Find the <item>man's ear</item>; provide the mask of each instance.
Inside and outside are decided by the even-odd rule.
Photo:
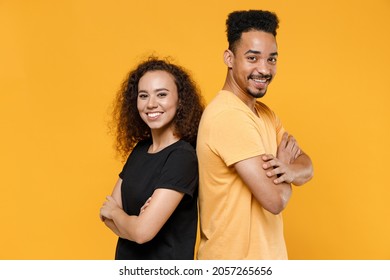
[[[233,63],[234,59],[234,55],[232,51],[228,49],[224,51],[224,62],[227,66],[228,68],[232,68]]]

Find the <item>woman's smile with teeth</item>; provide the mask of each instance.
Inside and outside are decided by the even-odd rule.
[[[148,117],[155,118],[162,114],[161,112],[156,112],[152,113],[147,113]]]

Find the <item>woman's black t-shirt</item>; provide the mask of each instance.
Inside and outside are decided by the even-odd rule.
[[[185,194],[176,209],[158,233],[151,241],[141,244],[125,239],[119,238],[117,246],[115,259],[152,260],[163,259],[174,260],[194,258],[194,248],[196,239],[197,221],[198,164],[195,150],[189,143],[180,140],[156,153],[148,153],[148,149],[152,143],[149,139],[138,143],[130,155],[122,171],[119,175],[122,180],[121,194],[123,209],[128,215],[139,215],[140,209],[157,188],[171,189]]]

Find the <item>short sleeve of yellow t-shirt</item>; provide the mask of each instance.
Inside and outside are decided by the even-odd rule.
[[[251,117],[251,112],[236,108],[232,109],[228,109],[221,112],[212,120],[212,126],[210,138],[210,147],[214,148],[214,152],[218,154],[225,163],[228,166],[249,158],[260,155],[265,153],[264,145],[253,114]]]

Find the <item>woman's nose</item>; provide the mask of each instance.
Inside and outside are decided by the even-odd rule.
[[[151,96],[150,96],[147,104],[148,108],[153,108],[157,107],[157,103],[155,97]]]

